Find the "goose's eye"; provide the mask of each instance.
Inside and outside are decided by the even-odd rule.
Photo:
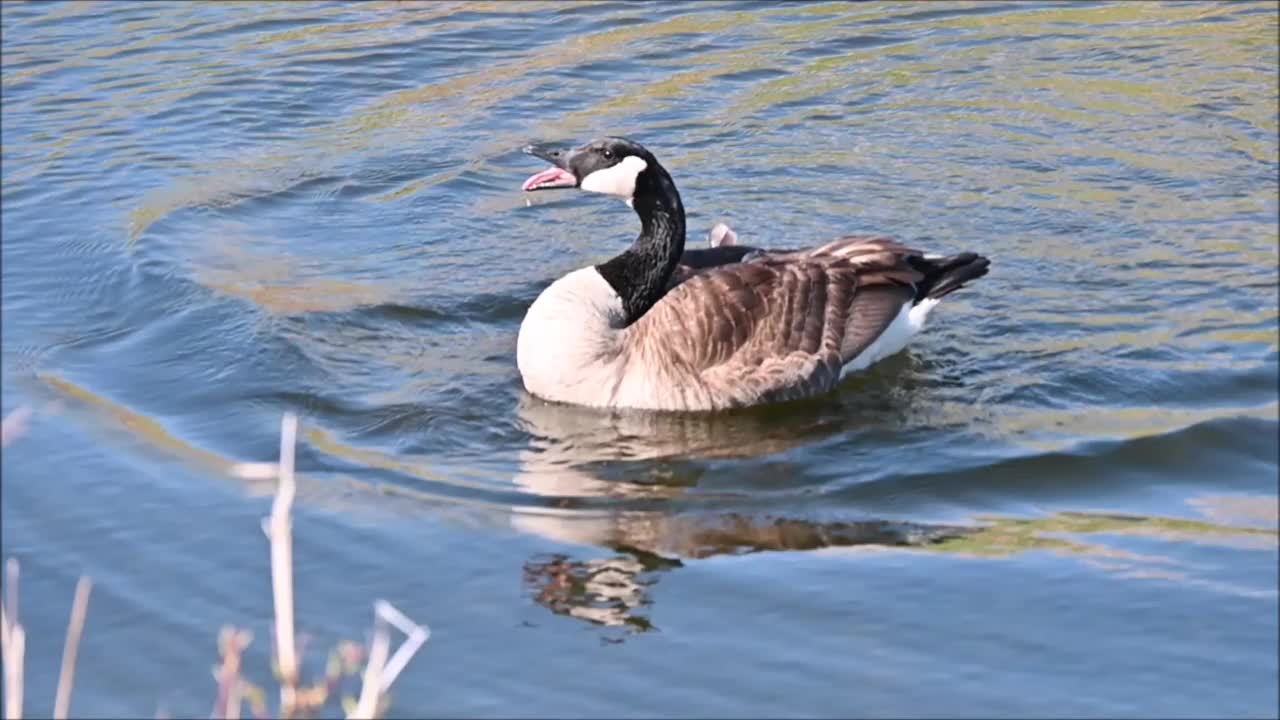
[[[612,159],[613,155],[612,151],[606,148],[605,148],[600,151],[605,159]]]

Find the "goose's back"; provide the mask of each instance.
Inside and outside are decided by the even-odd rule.
[[[692,272],[628,330],[622,341],[628,379],[618,388],[630,405],[638,401],[658,409],[716,409],[804,397],[830,389],[839,380],[842,367],[878,337],[912,298],[912,286],[921,276],[905,262],[912,250],[881,237],[848,237],[813,249],[773,252],[757,251],[751,259]]]

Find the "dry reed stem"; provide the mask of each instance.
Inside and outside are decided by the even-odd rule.
[[[273,594],[276,617],[276,642],[277,664],[282,682],[281,695],[281,715],[289,716],[321,704],[328,691],[326,682],[305,690],[299,689],[298,652],[294,639],[294,613],[292,583],[292,546],[290,512],[296,493],[294,466],[297,419],[293,413],[286,413],[282,419],[280,463],[237,463],[231,470],[234,475],[254,479],[263,479],[274,476],[279,480],[270,518],[264,519],[263,528],[271,543]],[[384,600],[375,602],[375,635],[365,671],[361,697],[351,717],[375,717],[380,700],[411,658],[430,636],[429,629],[415,623]],[[388,623],[405,632],[406,640],[388,660],[390,641]]]
[[[0,604],[0,632],[2,632],[2,637],[0,637],[0,651],[7,651],[10,640],[10,625],[8,620],[7,601]]]
[[[53,717],[57,720],[64,720],[67,716],[74,679],[75,666],[79,644],[85,621],[92,583],[88,577],[81,576],[77,584],[64,649],[56,695]]]
[[[10,720],[18,720],[22,717],[24,680],[23,671],[25,648],[25,632],[20,624],[15,624],[10,633],[10,642],[5,651],[6,718]]]
[[[271,567],[275,616],[276,651],[281,680],[282,715],[290,716],[296,704],[296,692],[299,678],[294,631],[294,611],[292,575],[292,544],[290,518],[291,507],[296,493],[296,485],[293,473],[297,417],[292,413],[286,413],[282,420],[280,453],[279,482],[270,518]]]
[[[243,653],[252,640],[252,634],[227,625],[222,631],[219,644],[223,659],[223,663],[217,675],[218,688],[212,718],[227,718],[227,720],[238,720],[240,713],[243,694],[243,680],[240,674]]]
[[[376,716],[379,700],[382,695],[382,672],[387,660],[390,638],[386,620],[379,614],[375,612],[374,633],[364,674],[361,694],[357,705],[348,716],[349,720],[359,719],[364,720],[373,720]]]
[[[9,558],[6,563],[8,583],[5,601],[0,607],[0,625],[4,629],[1,648],[4,667],[5,717],[9,720],[18,720],[22,717],[23,705],[25,640],[25,632],[19,621],[18,610],[18,598],[19,566],[16,559]]]
[[[227,712],[222,716],[227,720],[239,720],[242,701],[242,686],[238,676],[231,680],[227,695]]]
[[[11,557],[6,560],[7,590],[5,601],[5,606],[14,625],[18,623],[19,594],[18,592],[20,568],[17,559]]]
[[[362,690],[358,703],[348,716],[348,720],[376,718],[379,703],[411,658],[430,636],[429,628],[418,625],[385,600],[378,600],[375,604],[375,617],[374,634],[362,683]],[[406,639],[389,659],[390,634],[387,625],[393,625],[405,633]]]
[[[381,692],[388,692],[392,684],[412,657],[431,635],[429,627],[416,624],[388,602],[379,599],[375,605],[375,612],[407,635],[405,640],[386,664],[382,674]]]

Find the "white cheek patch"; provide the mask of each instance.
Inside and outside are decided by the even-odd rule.
[[[617,164],[591,173],[582,180],[579,186],[581,190],[612,195],[628,199],[634,195],[637,175],[647,169],[647,162],[641,158],[633,155],[626,157]]]

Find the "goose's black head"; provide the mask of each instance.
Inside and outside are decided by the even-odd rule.
[[[528,145],[523,151],[549,162],[551,167],[528,178],[521,187],[525,192],[561,188],[573,188],[616,196],[629,201],[647,185],[665,175],[652,154],[639,144],[622,137],[604,137],[574,148],[565,149],[542,145]]]
[[[644,315],[665,293],[670,279],[682,255],[685,241],[685,212],[672,178],[650,152],[637,143],[622,137],[603,137],[570,150],[538,145],[524,147],[525,152],[552,163],[552,167],[528,178],[522,185],[523,190],[532,191],[556,188],[574,188],[623,198],[641,220],[641,232],[629,249],[596,267],[597,271],[622,301],[624,326]]]

